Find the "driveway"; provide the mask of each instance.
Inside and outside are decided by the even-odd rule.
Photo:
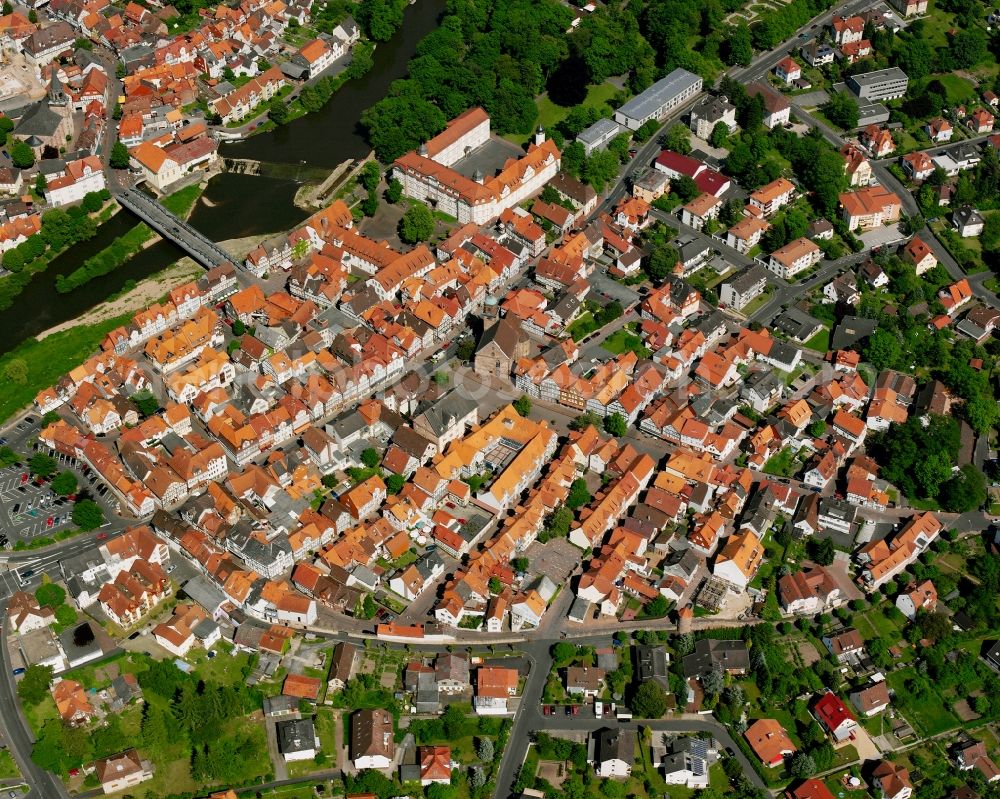
[[[849,573],[850,556],[846,553],[837,550],[832,564],[825,568],[834,580],[846,600],[861,599],[865,596],[852,579]]]
[[[863,762],[870,760],[877,760],[881,758],[881,751],[865,729],[859,726],[852,742],[858,752],[859,760]]]

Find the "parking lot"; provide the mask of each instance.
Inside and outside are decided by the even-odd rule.
[[[0,470],[0,540],[0,545],[9,550],[19,541],[29,542],[37,537],[46,536],[72,525],[71,516],[72,504],[53,493],[47,481],[39,485],[30,477],[26,463],[21,466],[13,466]]]
[[[49,455],[56,461],[56,474],[62,471],[70,471],[76,476],[80,489],[88,491],[108,516],[114,511],[113,503],[108,495],[108,488],[83,466],[70,457],[53,452],[34,442],[39,428],[39,419],[29,415],[4,431],[0,445],[10,446],[21,458],[20,462],[0,470],[0,549],[12,549],[20,542],[27,544],[38,538],[51,536],[58,532],[72,528],[72,500],[61,498],[51,490],[49,480],[35,480],[29,472],[28,461],[38,450]]]
[[[580,564],[580,551],[566,539],[555,538],[546,543],[533,542],[525,553],[529,560],[529,572],[532,576],[543,575],[548,577],[557,585],[563,585]]]

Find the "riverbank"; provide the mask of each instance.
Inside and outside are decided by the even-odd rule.
[[[64,375],[96,352],[107,333],[130,320],[133,315],[129,313],[115,318],[110,318],[92,325],[78,325],[50,336],[43,340],[29,339],[0,358],[0,377],[3,381],[0,385],[0,423],[4,422],[22,409],[30,405],[39,391],[54,384]],[[7,377],[9,363],[17,360],[22,361],[27,375],[22,383],[14,382]]]
[[[74,244],[68,244],[57,250],[48,249],[36,258],[24,264],[20,271],[10,273],[0,277],[0,311],[10,308],[16,299],[24,290],[36,275],[40,274],[47,270],[51,263],[70,249]],[[117,203],[110,199],[101,209],[89,215],[97,227],[107,222],[121,210]]]
[[[143,222],[139,223],[107,247],[84,261],[80,267],[67,275],[56,275],[56,290],[61,294],[69,293],[96,278],[106,274],[124,265],[131,257],[160,240],[160,236]],[[205,181],[199,181],[161,199],[162,205],[182,219],[187,219],[206,185]]]
[[[94,325],[135,313],[164,298],[171,290],[192,280],[196,280],[205,274],[205,269],[189,257],[184,257],[173,266],[152,275],[138,283],[134,287],[95,306],[77,318],[63,322],[39,333],[34,339],[41,341],[53,335],[81,325]],[[259,242],[259,237],[254,236],[220,242],[223,247],[241,261]]]
[[[339,165],[319,184],[306,183],[297,190],[294,199],[295,206],[310,213],[320,210],[330,203],[335,195],[347,182],[356,177],[364,163],[373,158],[374,154],[370,153],[368,157],[359,161],[348,159]]]

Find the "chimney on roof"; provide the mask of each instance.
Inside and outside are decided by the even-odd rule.
[[[539,124],[536,130],[534,137],[534,141],[535,145],[539,146],[545,142],[546,136],[543,127]]]
[[[419,147],[417,151],[420,156],[424,157],[428,157],[428,152],[427,148],[426,143],[422,143]]]
[[[484,175],[482,170],[476,169],[473,175],[473,179],[476,183],[480,184],[484,184]]]

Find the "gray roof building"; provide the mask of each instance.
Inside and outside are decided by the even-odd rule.
[[[616,111],[615,120],[633,130],[652,119],[661,120],[673,109],[701,91],[703,84],[703,78],[679,67],[643,91]]]

